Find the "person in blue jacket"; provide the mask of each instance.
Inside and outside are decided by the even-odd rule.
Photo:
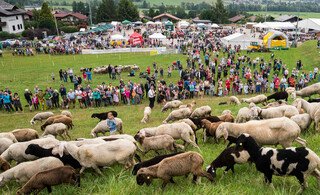
[[[14,111],[14,108],[13,110],[10,94],[8,92],[4,92],[3,99],[4,106],[7,112]]]

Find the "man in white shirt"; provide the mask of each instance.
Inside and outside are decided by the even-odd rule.
[[[155,92],[154,87],[155,86],[151,85],[150,90],[148,92],[149,102],[150,100],[149,107],[152,109],[154,107],[155,97],[156,93]]]

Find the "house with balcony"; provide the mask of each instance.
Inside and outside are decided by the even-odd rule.
[[[26,10],[21,9],[14,5],[12,5],[2,0],[0,0],[0,31],[4,31],[10,33],[20,33],[24,31],[24,27],[23,18],[26,12],[24,11]]]

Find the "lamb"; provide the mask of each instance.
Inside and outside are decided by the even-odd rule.
[[[285,106],[274,107],[266,109],[262,109],[258,107],[255,107],[251,109],[252,111],[252,115],[254,118],[267,119],[283,117],[286,117],[291,118],[291,117],[299,114],[299,112],[297,108],[293,106],[289,105],[283,105]]]
[[[236,96],[230,96],[229,98],[230,104],[240,105],[241,104],[239,100]]]
[[[211,115],[211,107],[209,106],[201,106],[203,107],[196,108],[190,116],[190,118],[199,118],[209,116]]]
[[[196,105],[196,101],[194,99],[191,103],[182,105],[179,106],[179,110],[181,108],[187,108],[194,109],[192,108]]]
[[[303,98],[304,97],[309,97],[314,94],[320,94],[320,82],[313,84],[304,88],[299,91],[294,91],[292,94],[293,98],[296,99],[296,96],[299,96]]]
[[[69,165],[73,167],[75,169],[80,169],[81,167],[80,163],[69,154],[64,154],[64,155],[60,157],[61,156],[57,154],[53,154],[53,148],[46,149],[37,144],[29,144],[25,151],[26,154],[33,155],[40,158],[46,157],[50,157],[51,156],[57,158],[62,161],[64,165]]]
[[[268,104],[263,108],[279,107],[279,106],[288,105],[286,101],[282,100],[278,100],[280,101],[276,101]]]
[[[52,135],[56,137],[58,135],[63,139],[67,139],[67,136],[71,141],[71,138],[69,134],[68,133],[68,128],[65,124],[61,123],[53,123],[55,124],[48,125],[45,129],[43,134],[41,135],[43,136],[51,134]]]
[[[310,116],[313,121],[314,119],[314,129],[318,131],[320,131],[320,124],[319,126],[320,118],[320,103],[309,103],[305,100],[300,98],[297,98],[293,103],[292,105],[296,107],[299,111],[301,108],[307,112]]]
[[[54,123],[54,120],[62,117],[68,117],[64,115],[57,115],[49,117],[41,127],[41,130],[44,130],[46,126],[47,126]]]
[[[244,107],[240,109],[239,110],[235,120],[236,123],[244,123],[253,119],[256,119],[253,116],[253,111],[247,107]]]
[[[18,142],[16,138],[12,132],[2,132],[4,133],[0,133],[0,138],[5,138],[9,139],[13,142],[15,143]]]
[[[288,100],[288,92],[284,91],[279,91],[281,92],[277,92],[273,94],[268,96],[267,99],[267,101],[273,99],[276,101],[281,100],[289,101]]]
[[[24,129],[18,129],[11,131],[19,143],[20,142],[29,141],[34,139],[38,139],[39,137],[38,133],[37,131],[33,129],[26,128]]]
[[[191,127],[187,124],[183,122],[179,122],[181,123],[164,124],[157,127],[150,128],[146,128],[139,130],[137,134],[135,135],[136,141],[139,137],[146,136],[144,137],[149,137],[158,135],[162,135],[166,134],[171,136],[174,139],[181,139],[185,142],[185,146],[186,148],[186,144],[190,144],[195,147],[199,149],[200,149],[195,142],[195,135]]]
[[[61,113],[61,115],[64,115],[70,117],[68,118],[72,118],[72,115],[70,111],[66,110],[62,110]]]
[[[59,142],[59,140],[57,140],[53,137],[49,136],[44,138],[31,140],[32,141],[13,143],[15,144],[10,145],[8,149],[4,151],[1,155],[2,158],[10,163],[13,159],[14,160],[18,163],[25,162],[23,161],[28,161],[37,159],[37,157],[35,156],[26,154],[25,151],[29,144],[38,144],[42,147],[47,148],[51,148],[56,146]]]
[[[170,122],[170,121],[174,121],[190,117],[190,116],[192,112],[190,108],[180,108],[182,109],[175,110],[171,112],[168,116],[163,122],[164,124]]]
[[[254,97],[248,98],[242,98],[242,102],[250,103],[254,103],[257,104],[262,103],[267,101],[267,97],[266,96],[262,94],[263,95],[258,95]]]
[[[134,159],[134,155],[137,148],[135,144],[129,140],[123,139],[118,139],[113,141],[109,141],[102,144],[97,144],[83,145],[78,147],[74,144],[66,142],[60,143],[61,150],[59,152],[61,157],[65,151],[67,152],[80,163],[82,167],[80,171],[80,175],[86,168],[93,168],[98,174],[102,175],[102,173],[98,167],[109,166],[117,162],[117,163],[124,164],[126,169],[131,167],[135,164]]]
[[[102,121],[98,123],[91,131],[91,135],[94,137],[98,137],[98,134],[101,133],[102,133],[104,136],[106,132],[110,131],[109,126],[108,126],[106,121]],[[123,123],[121,119],[119,118],[115,118],[117,130],[120,134],[123,134],[124,133],[122,127],[123,127]]]
[[[209,117],[195,118],[197,119],[192,118],[188,118],[197,126],[197,130],[202,128],[201,120],[205,119],[210,121],[211,122],[219,122],[220,120],[221,119],[216,116],[207,116]]]
[[[173,151],[177,152],[177,147],[184,149],[184,147],[179,145],[180,144],[176,144],[174,139],[169,135],[165,135],[159,135],[150,137],[140,136],[137,137],[137,140],[141,145],[143,149],[143,153],[145,154],[151,150],[154,150],[158,155],[158,150],[162,150],[163,149],[173,152]]]
[[[301,130],[302,131],[306,131],[309,127],[312,121],[311,122],[311,118],[309,114],[305,113],[306,114],[302,114],[296,115],[291,117],[290,119],[297,123]]]
[[[263,145],[275,145],[280,144],[284,148],[290,147],[293,141],[297,141],[299,143],[304,146],[306,145],[306,141],[299,137],[300,133],[300,128],[295,122],[291,120],[286,117],[278,118],[256,121],[258,120],[251,121],[244,123],[233,123],[225,122],[219,125],[216,131],[216,138],[218,139],[223,136],[226,141],[228,136],[237,137],[241,135],[239,134],[245,133],[249,134],[256,140],[258,144]]]
[[[220,121],[218,122],[212,123],[209,121],[205,119],[204,118],[201,122],[203,127],[204,127],[205,131],[203,134],[203,139],[205,143],[207,140],[207,136],[215,137],[214,138],[215,142],[216,140],[216,139],[215,135],[217,127],[224,121]]]
[[[147,120],[148,122],[151,114],[151,108],[149,107],[145,107],[144,110],[144,116],[142,120],[141,119],[141,123],[147,123]]]
[[[168,109],[172,109],[171,110],[175,108],[179,108],[179,106],[183,104],[180,100],[172,100],[174,101],[167,102],[161,110],[161,112],[164,112],[168,110]]]
[[[10,148],[8,147],[14,143],[11,139],[5,138],[0,138],[0,154],[1,154],[8,148]]]
[[[34,161],[26,162],[21,163],[4,172],[0,174],[0,187],[4,185],[11,180],[14,179],[20,183],[24,183],[28,181],[32,176],[41,171],[43,171],[57,167],[63,166],[63,163],[58,159],[54,157],[46,157]]]
[[[52,116],[54,116],[53,112],[39,112],[41,113],[37,113],[31,120],[30,123],[31,125],[35,125],[36,121],[40,121],[42,124],[42,120],[44,120]]]
[[[302,147],[295,148],[293,147],[285,149],[277,149],[261,147],[257,144],[253,137],[248,134],[243,134],[238,137],[237,143],[237,147],[242,146],[250,155],[251,160],[254,162],[258,171],[264,174],[265,182],[270,184],[274,188],[272,184],[272,175],[285,176],[291,175],[296,177],[299,181],[301,185],[302,191],[307,187],[307,183],[306,179],[310,174],[317,178],[318,182],[318,185],[320,185],[320,159],[318,155],[314,152],[308,148]]]
[[[49,194],[53,191],[52,190],[51,186],[53,186],[65,183],[68,184],[76,185],[80,188],[80,177],[72,167],[68,166],[63,166],[59,167],[44,171],[38,173],[31,177],[31,178],[22,188],[17,191],[17,195],[24,194],[30,194],[35,191],[35,194],[39,192],[45,188],[47,188]]]
[[[250,159],[251,161],[250,156],[248,152],[242,148],[237,148],[236,146],[232,146],[223,150],[219,156],[214,160],[213,160],[211,164],[206,168],[207,172],[211,174],[214,179],[216,176],[216,169],[219,168],[226,167],[225,171],[224,172],[226,173],[231,169],[234,174],[234,165],[237,164],[242,164],[247,163]]]
[[[213,177],[209,174],[202,170],[202,167],[204,163],[204,159],[199,153],[193,152],[185,152],[187,153],[178,154],[174,156],[166,158],[157,164],[152,166],[140,169],[137,173],[136,181],[138,185],[142,185],[145,183],[149,186],[154,178],[159,178],[163,180],[162,189],[164,189],[166,185],[170,182],[174,183],[172,178],[175,176],[181,176],[186,175],[190,173],[193,174],[193,181],[196,182],[199,176],[208,178],[211,181],[213,181]]]
[[[229,114],[225,114],[217,117],[221,120],[219,121],[230,122],[234,122],[234,116],[233,118],[232,114],[228,113]]]
[[[96,118],[100,119],[100,121],[108,119],[108,113],[111,112],[114,117],[117,117],[118,115],[119,114],[115,111],[108,111],[108,112],[98,113],[93,113],[91,116],[91,118]]]
[[[7,161],[0,157],[0,170],[6,171],[10,169],[11,167],[9,163]]]
[[[174,156],[178,154],[181,154],[181,152],[177,152],[179,153],[166,154],[154,157],[154,158],[138,163],[134,165],[132,172],[133,175],[136,175],[139,169],[146,167],[147,167],[157,164],[163,160],[163,159]]]

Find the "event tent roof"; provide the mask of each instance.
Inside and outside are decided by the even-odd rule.
[[[289,22],[264,22],[263,24],[267,25],[269,28],[270,29],[281,29],[286,30],[291,29],[295,29],[295,25]]]
[[[211,25],[211,28],[219,28],[219,25],[214,23]]]
[[[320,30],[320,19],[314,18],[310,18],[308,19],[304,19],[306,20],[299,21],[298,26],[298,28],[312,30]]]
[[[165,36],[160,33],[155,33],[151,35],[150,34],[149,38],[154,39],[166,39],[166,36]]]
[[[116,35],[111,35],[110,39],[113,40],[125,40],[125,37],[119,34],[114,34]]]

